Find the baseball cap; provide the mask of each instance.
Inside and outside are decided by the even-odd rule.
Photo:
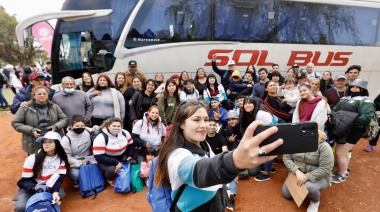
[[[130,60],[128,64],[130,66],[137,66],[137,62],[134,60]]]
[[[344,74],[339,74],[335,76],[335,80],[342,79],[343,79],[347,80],[347,76]]]
[[[298,64],[294,64],[293,63],[292,68],[296,67],[300,67],[299,66]]]
[[[13,65],[9,64],[8,64],[3,68],[8,69],[13,69],[15,67]]]
[[[229,60],[227,64],[228,65],[235,65],[235,61],[233,60]]]
[[[368,87],[368,82],[363,79],[358,78],[354,80],[350,85],[351,86],[357,86],[364,89],[369,90],[367,89]]]
[[[39,77],[44,78],[41,74],[35,73],[31,73],[33,74],[30,74],[28,79],[31,80],[33,80]]]
[[[239,119],[239,117],[238,113],[234,110],[229,110],[227,114],[227,119],[234,118],[235,119]]]
[[[299,72],[296,77],[297,79],[302,78],[307,78],[307,77],[306,73],[302,72]]]
[[[236,77],[240,78],[240,72],[236,70],[234,71],[233,72],[231,76],[233,77]]]
[[[61,141],[61,137],[58,133],[51,131],[47,132],[44,136],[42,136],[36,139],[36,142],[41,142],[45,139],[58,140],[60,143]]]
[[[210,101],[210,102],[214,101],[218,101],[219,103],[219,98],[216,96],[215,96],[211,98]]]

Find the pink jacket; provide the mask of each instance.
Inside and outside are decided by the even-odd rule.
[[[141,162],[140,175],[142,175],[142,176],[147,178],[149,177],[149,173],[150,169],[149,162],[143,162],[145,161]]]

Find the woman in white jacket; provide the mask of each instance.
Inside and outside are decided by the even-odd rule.
[[[311,87],[307,82],[303,84],[299,85],[299,89],[301,98],[298,102],[295,110],[293,114],[292,122],[295,123],[310,121],[314,121],[318,123],[319,129],[324,130],[325,123],[327,120],[327,116],[330,112],[330,108],[326,101],[323,97],[319,96],[314,96]]]

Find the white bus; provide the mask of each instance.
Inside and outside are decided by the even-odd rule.
[[[112,77],[117,73],[128,70],[128,60],[137,60],[139,70],[151,78],[158,72],[162,72],[166,79],[185,70],[193,76],[198,67],[203,67],[207,73],[212,73],[211,60],[213,54],[218,54],[217,65],[223,69],[229,59],[236,60],[236,68],[243,73],[248,65],[254,65],[257,69],[263,67],[269,68],[273,63],[278,63],[283,74],[292,64],[299,64],[303,69],[309,61],[315,63],[315,71],[322,73],[327,70],[332,71],[333,75],[345,72],[350,65],[362,65],[362,70],[359,77],[369,80],[370,97],[376,97],[380,92],[377,82],[380,78],[380,3],[376,1],[342,0],[291,0],[287,1],[273,0],[79,0],[65,0],[61,11],[41,14],[20,22],[16,30],[20,45],[23,45],[23,31],[35,23],[43,20],[58,19],[53,40],[52,53],[53,83],[59,83],[64,76],[80,77],[83,72],[87,71],[93,74],[105,72]]]

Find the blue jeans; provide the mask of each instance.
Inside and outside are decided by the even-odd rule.
[[[79,168],[77,168],[71,167],[71,172],[68,172],[68,175],[70,179],[73,183],[74,184],[79,184]]]
[[[271,173],[270,172],[272,168],[273,160],[266,162],[265,165],[265,172]]]
[[[0,105],[8,105],[8,103],[3,94],[3,90],[2,92],[3,88],[0,88]]]
[[[231,192],[235,195],[237,195],[237,184],[234,179],[230,184],[229,182],[229,188]]]

